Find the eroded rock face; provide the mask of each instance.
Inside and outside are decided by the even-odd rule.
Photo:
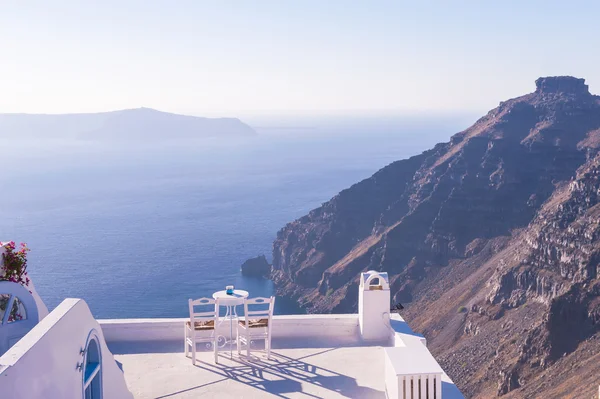
[[[534,303],[543,305],[530,321],[532,328],[525,332],[525,341],[520,345],[516,362],[507,360],[504,365],[510,367],[511,375],[527,379],[535,377],[539,369],[545,369],[577,351],[581,344],[597,335],[600,337],[600,282],[598,278],[600,253],[600,204],[599,200],[600,186],[600,153],[579,168],[572,180],[558,188],[540,210],[524,232],[518,238],[521,244],[519,259],[501,258],[502,263],[488,282],[489,289],[486,299],[486,306],[501,306],[505,312],[501,318],[505,320],[514,317],[521,307]],[[498,393],[506,394],[512,390],[505,373],[498,381]]]
[[[536,92],[504,102],[466,130],[418,156],[392,164],[340,194],[306,216],[282,228],[274,244],[273,276],[280,293],[295,296],[309,312],[347,312],[356,310],[358,273],[371,269],[388,271],[394,300],[408,304],[405,314],[409,322],[427,336],[430,347],[466,396],[533,395],[547,391],[550,384],[568,384],[568,380],[548,380],[547,373],[574,357],[585,356],[579,348],[600,343],[599,315],[600,303],[600,98],[590,94],[584,80],[568,77],[538,78]],[[465,315],[456,311],[460,307],[470,309]]]

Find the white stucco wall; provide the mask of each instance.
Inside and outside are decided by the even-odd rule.
[[[325,314],[311,314],[309,315],[277,315],[273,317],[272,338],[277,339],[312,338],[318,339],[327,338],[352,338],[359,339],[358,314],[333,315]],[[102,329],[107,342],[150,341],[181,341],[183,346],[184,324],[190,318],[175,318],[171,319],[107,319],[98,321]],[[229,322],[224,322],[219,329],[219,334],[229,336],[230,331]],[[233,329],[234,336],[236,327],[234,324]]]
[[[79,299],[66,299],[52,312],[0,358],[0,398],[23,399],[81,399],[83,395],[83,372],[77,369],[77,364],[84,362],[80,350],[85,347],[90,332],[94,330],[98,336],[102,360],[102,376],[103,398],[110,399],[129,399],[133,398],[127,387],[122,373],[106,345],[100,325],[93,317],[86,303]]]
[[[34,285],[33,281],[30,278],[30,284],[25,288],[28,288],[31,292],[34,299],[36,303],[38,310],[38,315],[40,320],[44,319],[49,313],[47,306],[45,304],[37,292]]]
[[[367,342],[381,342],[390,338],[391,332],[387,318],[389,314],[391,301],[389,283],[387,273],[374,271],[371,270],[365,273],[361,273],[360,286],[359,284],[358,313],[361,338]],[[378,289],[371,290],[377,286]]]

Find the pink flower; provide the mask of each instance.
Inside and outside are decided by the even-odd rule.
[[[3,256],[4,260],[3,265],[1,268],[4,272],[4,276],[2,279],[18,283],[25,286],[29,285],[30,281],[27,275],[26,269],[27,267],[27,260],[26,255],[29,249],[25,243],[20,243],[20,250],[15,252],[15,241],[10,241],[9,243],[0,243],[5,246],[6,250]]]

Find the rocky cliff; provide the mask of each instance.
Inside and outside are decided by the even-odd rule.
[[[241,271],[242,275],[253,277],[265,277],[269,275],[271,271],[271,266],[266,259],[265,255],[260,255],[256,257],[248,259],[241,265]]]
[[[309,214],[285,226],[278,234],[273,249],[273,278],[280,292],[294,296],[310,312],[348,312],[356,309],[358,273],[370,269],[390,272],[394,300],[408,305],[404,314],[413,327],[427,335],[432,350],[468,397],[510,396],[534,397],[544,392],[544,397],[591,396],[599,382],[593,374],[600,375],[600,211],[600,97],[590,94],[584,80],[570,77],[538,78],[535,92],[503,102],[469,128],[420,155],[391,164],[365,180],[345,190]],[[469,312],[456,311],[464,306]]]

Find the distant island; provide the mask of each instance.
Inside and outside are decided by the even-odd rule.
[[[96,113],[68,114],[0,114],[0,137],[71,139],[163,139],[254,136],[256,132],[249,126],[236,118],[208,118],[182,115],[164,112],[148,108],[133,109]]]

